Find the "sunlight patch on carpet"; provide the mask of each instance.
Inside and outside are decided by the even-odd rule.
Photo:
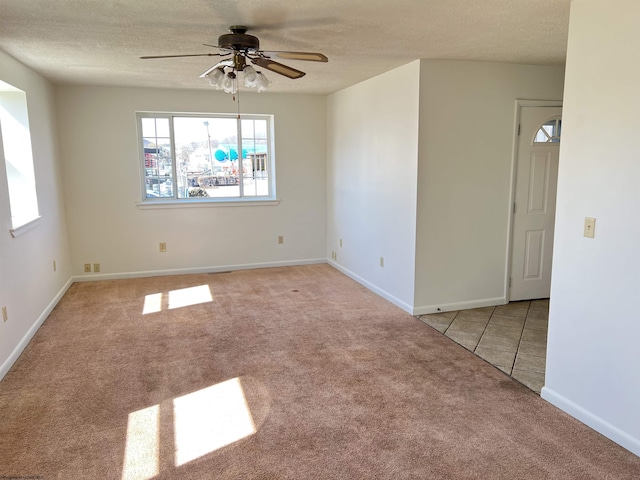
[[[127,434],[122,480],[148,480],[159,474],[159,417],[160,405],[155,405],[151,407],[130,413],[128,417]]]
[[[179,466],[194,460],[255,433],[256,429],[239,377],[229,380],[178,398],[174,399],[175,464]]]
[[[188,306],[210,302],[213,300],[209,286],[205,284],[199,286],[170,291],[169,294],[168,308],[171,309],[180,308]]]
[[[175,309],[210,302],[213,300],[209,285],[203,285],[176,290],[169,291],[167,297],[167,309]],[[154,293],[145,296],[143,311],[143,315],[162,311],[164,293]]]
[[[162,309],[162,293],[158,293],[154,294],[150,294],[145,296],[145,300],[143,310],[143,315],[153,313],[160,312]]]
[[[180,397],[175,398],[169,403],[163,403],[133,412],[128,415],[127,433],[122,475],[122,480],[149,480],[160,474],[161,420],[161,408],[172,405],[175,466],[178,467],[256,433],[257,430],[246,399],[240,378],[234,378]]]

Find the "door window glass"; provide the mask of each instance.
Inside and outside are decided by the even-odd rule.
[[[534,138],[534,143],[559,143],[561,134],[562,122],[561,118],[555,118],[544,123],[538,130]]]

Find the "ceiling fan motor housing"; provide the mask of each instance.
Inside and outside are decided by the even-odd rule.
[[[234,26],[229,29],[232,33],[221,35],[218,40],[218,46],[220,47],[238,51],[259,50],[259,39],[252,35],[246,34],[247,28],[242,26]]]

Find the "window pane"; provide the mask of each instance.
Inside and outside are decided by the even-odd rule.
[[[534,139],[534,143],[559,143],[560,141],[561,119],[555,119],[549,121],[542,125],[536,134]]]
[[[179,159],[180,173],[178,198],[197,197],[238,197],[240,193],[238,182],[238,170],[237,122],[235,118],[179,117],[174,117],[174,128],[176,155]]]
[[[156,135],[159,137],[168,137],[170,136],[169,125],[169,119],[167,118],[157,118],[156,121]]]
[[[243,139],[242,143],[244,155],[243,164],[243,190],[245,196],[257,196],[257,188],[255,176],[255,165],[254,161],[255,143],[254,139],[245,137],[245,131],[243,125]],[[251,126],[251,131],[253,131],[253,122],[250,122]]]
[[[7,178],[12,228],[17,228],[37,218],[39,214],[33,158],[26,92],[0,80],[0,136],[2,140],[0,144],[0,159],[3,155]]]
[[[244,139],[244,137],[248,137],[250,138],[254,136],[254,120],[242,120],[242,133]]]
[[[535,143],[545,143],[547,142],[549,137],[547,136],[545,131],[541,128],[542,129],[539,129],[534,140]]]
[[[256,120],[255,123],[255,137],[258,138],[267,140],[267,126],[268,122],[265,120]]]
[[[156,135],[155,118],[141,118],[142,130],[142,137],[155,137]]]
[[[268,146],[266,134],[268,121],[260,119],[251,119],[249,120],[243,120],[242,140],[243,152],[245,157],[243,175],[244,196],[269,196],[269,191],[268,166],[267,160]]]
[[[145,161],[145,185],[147,198],[160,197],[173,197],[172,162],[170,142],[170,138],[143,138]]]
[[[145,184],[146,198],[174,198],[173,162],[169,129],[169,118],[141,118],[142,129],[143,133],[144,167],[145,173],[144,180]]]

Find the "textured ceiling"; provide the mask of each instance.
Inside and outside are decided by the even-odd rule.
[[[259,37],[262,50],[320,51],[329,57],[328,64],[287,60],[282,62],[307,72],[305,77],[294,81],[266,71],[272,83],[270,91],[325,94],[336,91],[417,59],[452,59],[553,65],[562,65],[565,60],[570,0],[205,0],[0,0],[0,48],[9,54],[56,83],[77,83],[95,85],[212,88],[198,75],[217,62],[216,57],[140,60],[141,55],[200,53],[215,52],[202,43],[214,44],[230,25],[248,25],[249,33]]]

